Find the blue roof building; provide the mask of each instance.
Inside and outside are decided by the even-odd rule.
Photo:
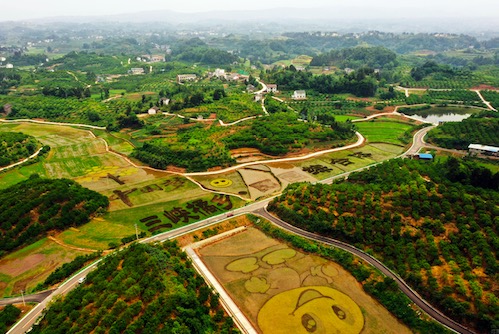
[[[421,153],[417,155],[420,160],[433,160],[433,156],[434,155],[425,153]]]

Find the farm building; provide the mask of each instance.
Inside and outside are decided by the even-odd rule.
[[[269,92],[270,94],[270,92],[274,93],[278,91],[277,88],[277,84],[268,84],[267,87],[267,92]]]
[[[305,90],[297,90],[293,92],[292,99],[297,100],[305,100],[306,98],[306,94]]]
[[[148,110],[148,114],[150,115],[154,115],[157,114],[160,109],[159,108],[155,106],[156,107],[153,107]]]
[[[499,156],[499,147],[490,146],[477,144],[470,144],[468,147],[470,154],[481,154],[495,156]]]
[[[432,154],[424,153],[414,154],[413,158],[419,160],[427,160],[429,161],[433,160],[433,156]]]

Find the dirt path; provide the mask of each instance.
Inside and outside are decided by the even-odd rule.
[[[92,253],[98,252],[99,250],[84,248],[73,246],[66,244],[60,240],[52,236],[48,236],[48,239],[52,241],[65,248],[71,249],[79,251],[87,252]]]
[[[106,127],[102,127],[84,124],[74,123],[68,123],[56,122],[44,121],[28,119],[22,119],[8,120],[0,119],[1,122],[9,123],[26,122],[34,123],[39,124],[55,125],[68,126],[72,126],[88,128],[102,130],[106,130]]]
[[[35,157],[40,153],[43,148],[44,147],[40,147],[35,153],[31,155],[27,158],[23,159],[23,160],[13,164],[0,168],[0,172],[4,170],[6,170],[22,164]]]
[[[497,112],[497,110],[492,106],[490,102],[485,100],[485,99],[482,95],[480,91],[481,90],[472,90],[470,91],[474,91],[479,97],[482,101],[488,108],[489,109]]]

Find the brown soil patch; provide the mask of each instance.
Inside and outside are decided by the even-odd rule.
[[[356,101],[370,102],[373,100],[370,98],[359,98],[349,97],[345,100]]]
[[[292,171],[281,174],[280,174],[276,176],[280,179],[283,179],[289,182],[298,182],[302,180],[303,179],[303,175],[293,171]]]
[[[499,90],[499,88],[489,85],[481,84],[481,85],[474,87],[470,88],[473,90]]]
[[[284,162],[274,162],[276,163],[272,163],[268,165],[275,168],[286,169],[292,169],[296,167],[293,164]]]
[[[40,279],[40,277],[45,276],[47,272],[51,272],[55,270],[58,266],[54,261],[48,261],[50,262],[45,265],[45,271],[15,282],[13,286],[13,292],[15,293],[21,290],[26,291],[29,284]]]
[[[179,173],[186,173],[186,168],[177,167],[175,166],[169,165],[168,167],[167,165],[166,171],[170,172]]]
[[[0,261],[0,272],[13,277],[21,274],[31,269],[36,266],[45,259],[45,255],[41,254],[33,254],[21,259],[8,260],[4,260]]]
[[[277,184],[270,179],[266,179],[261,181],[248,185],[262,192],[266,192],[275,188],[277,188],[280,186]]]
[[[216,229],[218,235],[219,234],[231,230],[237,227],[244,226],[248,226],[252,225],[251,221],[245,216],[238,216],[224,221],[219,224],[205,228],[201,230],[198,230],[192,233],[184,235],[176,239],[180,246],[183,247],[191,244],[198,241],[205,239],[205,237],[203,234],[204,231]]]

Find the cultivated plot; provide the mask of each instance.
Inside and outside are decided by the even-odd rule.
[[[7,296],[20,294],[21,290],[28,291],[34,288],[37,284],[42,282],[49,276],[51,272],[64,263],[69,262],[79,255],[89,254],[88,253],[62,246],[47,238],[44,238],[31,245],[7,255],[0,259],[0,296]]]
[[[411,331],[403,325],[381,305],[364,292],[357,281],[339,265],[316,256],[304,254],[268,237],[258,230],[249,228],[244,231],[231,237],[216,241],[197,250],[201,258],[246,316],[261,333],[407,333]]]
[[[388,143],[398,145],[404,145],[400,138],[403,137],[405,132],[413,128],[413,125],[396,121],[389,119],[377,119],[372,121],[360,122],[356,123],[357,130],[367,139],[368,143],[376,143],[374,142]]]

